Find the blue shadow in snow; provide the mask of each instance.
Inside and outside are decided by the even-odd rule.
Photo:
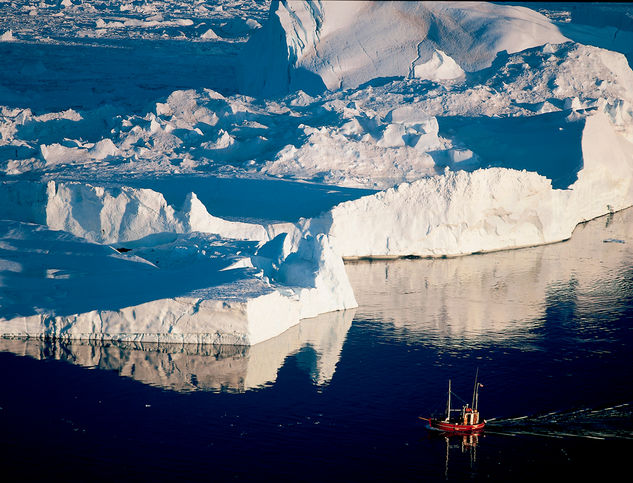
[[[568,120],[569,111],[550,113],[527,117],[492,118],[488,117],[438,117],[440,136],[452,139],[455,145],[467,147],[480,157],[479,167],[501,167],[535,172],[551,180],[553,189],[566,189],[577,180],[577,175],[583,166],[582,148],[581,144],[584,119]]]
[[[188,192],[195,192],[200,201],[204,204],[210,214],[231,220],[238,220],[256,222],[268,222],[275,221],[296,222],[302,217],[315,217],[342,202],[359,198],[376,192],[376,190],[340,187],[310,183],[276,179],[258,179],[224,178],[209,176],[195,176],[184,175],[152,179],[126,180],[125,184],[138,188],[148,188],[163,193],[168,204],[180,209]]]
[[[68,315],[87,312],[93,310],[116,310],[160,299],[185,296],[195,291],[206,290],[237,281],[251,278],[255,270],[250,268],[223,270],[234,261],[231,257],[199,257],[194,261],[162,269],[143,262],[132,256],[138,252],[134,249],[126,256],[121,256],[108,246],[91,243],[68,234],[50,230],[36,230],[34,226],[13,222],[4,222],[0,227],[0,237],[4,238],[0,252],[0,319],[34,315],[43,311],[53,311],[57,315]],[[256,242],[231,240],[224,242],[224,250],[229,243],[233,245],[231,253],[242,252],[249,253],[254,251]],[[146,243],[168,241],[170,235],[147,237]],[[27,239],[14,238],[6,235],[21,230],[30,233]],[[153,263],[160,263],[146,254],[145,257]]]

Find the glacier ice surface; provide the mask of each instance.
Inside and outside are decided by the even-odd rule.
[[[126,5],[116,22],[74,5],[26,16],[24,27],[3,17],[0,30],[11,34],[0,46],[10,59],[24,59],[20,72],[36,83],[21,86],[9,76],[0,90],[0,334],[100,341],[256,344],[288,330],[306,317],[357,306],[342,259],[414,256],[445,257],[551,243],[569,238],[578,223],[633,205],[633,74],[624,54],[567,40],[584,36],[524,7],[476,3],[272,2],[267,21],[262,7],[249,4],[248,18],[236,15],[239,5],[222,4],[222,9],[183,11],[182,16],[150,20],[163,6]],[[159,30],[191,51],[193,61],[213,48],[218,54],[182,88],[175,76],[186,57],[165,44],[160,54],[176,62],[171,72],[139,88],[131,71],[111,71],[122,49],[46,41],[45,31],[52,28],[87,41],[106,40],[118,48],[130,40],[154,43]],[[88,73],[105,68],[104,92],[59,68],[73,61],[84,63]],[[56,18],[90,18],[82,32],[72,22],[58,26]],[[52,55],[31,61],[26,51],[37,44]],[[151,61],[150,49],[135,50],[139,68]],[[63,86],[74,98],[50,94]],[[181,73],[197,70],[189,64]]]

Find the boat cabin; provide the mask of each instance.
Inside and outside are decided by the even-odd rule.
[[[466,425],[473,425],[478,424],[479,420],[479,412],[469,407],[464,407],[463,410],[463,424]]]

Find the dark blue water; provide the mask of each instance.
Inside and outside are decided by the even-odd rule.
[[[630,210],[580,226],[571,241],[544,247],[443,260],[403,260],[346,265],[360,305],[355,312],[331,314],[302,324],[279,337],[251,348],[132,345],[14,341],[0,341],[0,462],[19,471],[22,480],[238,480],[314,481],[475,480],[507,481],[513,478],[607,479],[626,469],[633,442],[633,214]],[[468,400],[477,366],[484,386],[480,393],[480,411],[490,421],[486,432],[475,441],[445,437],[427,431],[418,417],[443,411],[447,381],[451,377],[454,391]]]

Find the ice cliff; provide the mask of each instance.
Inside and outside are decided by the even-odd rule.
[[[340,204],[322,217],[306,221],[305,230],[326,230],[339,254],[345,257],[422,256],[449,256],[551,243],[569,238],[578,223],[633,205],[633,145],[616,133],[605,115],[596,114],[583,119],[582,140],[582,168],[578,173],[578,179],[566,189],[554,189],[550,180],[535,172],[502,168],[479,169],[473,172],[459,171],[402,184],[376,194]]]
[[[252,345],[280,334],[302,320],[328,311],[357,307],[340,257],[334,253],[325,234],[299,236],[283,253],[278,242],[284,233],[270,240],[269,233],[284,227],[226,221],[209,215],[193,192],[188,195],[181,210],[176,210],[167,204],[160,193],[145,189],[97,187],[81,183],[57,183],[49,181],[37,210],[21,192],[33,193],[32,183],[13,183],[3,187],[5,217],[19,220],[0,220],[3,278],[0,335],[33,336],[76,339]],[[29,222],[43,216],[47,227]]]

